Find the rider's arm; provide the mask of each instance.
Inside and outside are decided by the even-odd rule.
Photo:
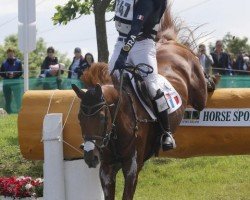
[[[134,44],[137,36],[140,32],[141,31],[144,24],[147,19],[152,13],[154,9],[154,0],[139,0],[137,4],[136,5],[135,9],[131,26],[131,29],[126,39],[125,45],[121,51],[121,53],[129,54],[127,53],[130,51]],[[160,0],[156,0],[158,1]]]

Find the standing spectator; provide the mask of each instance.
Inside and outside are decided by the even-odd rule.
[[[213,53],[211,53],[214,63],[212,66],[215,68],[220,68],[218,69],[213,69],[213,74],[218,74],[218,73],[223,75],[230,74],[230,73],[229,69],[231,68],[230,59],[229,55],[227,53],[223,52],[223,45],[221,40],[217,40],[219,41],[216,41],[216,45],[215,50]]]
[[[211,74],[211,66],[214,62],[212,56],[207,54],[206,52],[206,48],[204,44],[200,44],[199,47],[198,56],[200,63],[202,66],[204,71],[207,75]]]
[[[2,63],[0,71],[0,76],[4,78],[3,85],[3,90],[5,101],[5,108],[7,112],[8,113],[12,113],[11,105],[12,101],[12,95],[13,95],[16,105],[17,109],[19,109],[21,104],[21,84],[19,80],[23,73],[21,61],[17,58],[15,57],[15,53],[14,49],[10,48],[8,48],[6,54],[7,52],[7,59]]]
[[[63,70],[61,70],[60,66],[58,63],[58,59],[55,55],[55,50],[53,47],[49,47],[47,50],[47,55],[43,62],[41,66],[41,73],[39,77],[42,78],[52,77],[56,77],[57,88],[60,89],[61,89],[61,74],[63,74]],[[51,89],[51,83],[45,80],[44,84],[43,85],[43,89]]]
[[[85,62],[85,61],[82,55],[81,49],[78,47],[76,47],[74,51],[74,55],[75,55],[71,64],[69,68],[68,77],[70,79],[79,79],[82,74],[82,72],[86,69]]]
[[[235,65],[236,69],[237,70],[241,70],[241,72],[238,72],[239,75],[242,75],[246,73],[242,72],[246,69],[244,69],[245,63],[243,56],[243,52],[240,52],[237,57]]]
[[[242,70],[249,71],[249,63],[250,59],[248,54],[246,52],[243,57],[244,63],[243,68],[244,69]]]

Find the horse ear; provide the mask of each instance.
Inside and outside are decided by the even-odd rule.
[[[80,89],[74,84],[70,85],[72,86],[72,88],[80,99],[82,99],[85,94],[85,92]]]
[[[102,95],[102,89],[100,84],[98,84],[95,86],[95,90],[98,96],[101,97]]]

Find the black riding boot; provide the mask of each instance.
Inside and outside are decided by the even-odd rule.
[[[174,149],[176,148],[176,144],[171,132],[169,122],[168,110],[166,110],[158,114],[159,116],[160,123],[162,127],[163,131],[163,133],[161,137],[161,142],[162,150],[165,151],[169,150]]]
[[[161,136],[161,140],[160,141],[163,152],[164,151],[170,150],[176,148],[176,144],[171,132],[169,119],[168,110],[169,107],[167,102],[164,96],[164,93],[160,90],[158,90],[157,93],[156,97],[154,99],[156,103],[157,107],[158,115],[158,120],[163,132]],[[160,106],[164,105],[165,104],[167,105],[163,108]],[[163,98],[162,99],[162,100],[159,99]],[[162,105],[159,105],[160,104]]]

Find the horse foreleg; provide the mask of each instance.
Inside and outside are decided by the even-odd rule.
[[[125,183],[123,195],[123,200],[132,200],[134,195],[137,183],[138,177],[139,172],[141,168],[141,165],[139,165],[137,157],[137,151],[135,151],[133,156],[132,159],[131,159],[127,161],[122,164],[122,169],[125,181]]]
[[[116,179],[116,175],[118,171],[118,170],[114,165],[102,164],[101,163],[100,170],[100,178],[102,187],[104,194],[105,200],[114,200],[115,198],[115,189]]]

